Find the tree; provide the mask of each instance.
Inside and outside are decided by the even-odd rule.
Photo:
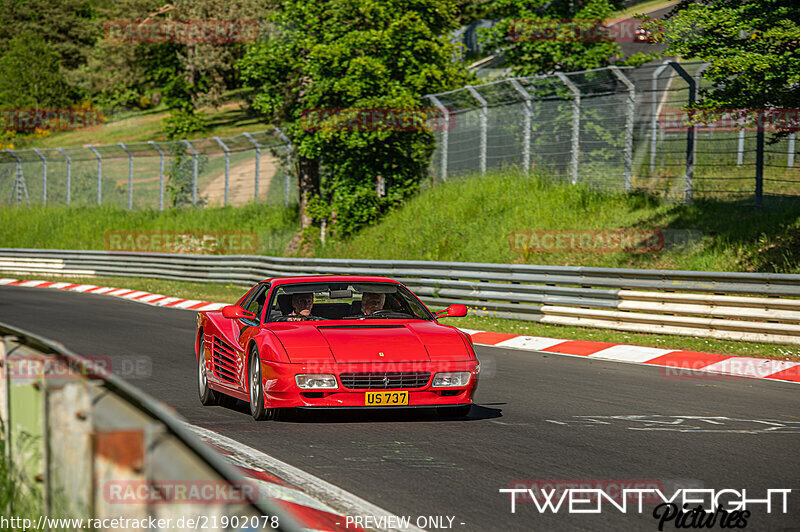
[[[744,0],[705,0],[696,4],[694,0],[685,0],[676,6],[665,20],[649,20],[646,24],[657,40],[667,44],[666,55],[677,55],[689,59],[697,59],[711,64],[702,74],[711,83],[709,88],[702,88],[697,109],[709,111],[717,110],[778,108],[793,109],[800,107],[800,4],[795,0],[762,0],[755,2]]]
[[[500,20],[495,26],[482,31],[481,41],[487,50],[494,50],[494,55],[502,55],[515,76],[529,76],[556,71],[570,71],[596,68],[608,65],[622,53],[620,47],[608,34],[601,23],[623,4],[621,0],[580,0],[576,1],[556,0],[489,0],[484,8],[488,16]]]
[[[70,72],[85,63],[87,53],[100,34],[100,26],[96,23],[93,2],[89,0],[60,0],[56,2],[49,0],[16,0],[0,2],[0,51],[4,50],[12,39],[23,34],[34,34],[47,41],[59,56],[64,70]]]
[[[40,107],[62,107],[71,104],[75,95],[73,90],[68,84],[60,69],[60,57],[47,43],[35,35],[28,33],[11,39],[7,52],[0,58],[0,107],[7,108]]]
[[[446,90],[468,81],[455,59],[455,47],[447,38],[457,24],[456,3],[452,0],[328,0],[317,2],[286,0],[269,19],[276,31],[264,42],[251,45],[240,64],[244,81],[252,90],[251,105],[270,120],[285,124],[298,152],[301,226],[308,229],[314,219],[330,221],[330,227],[342,237],[378,219],[381,214],[415,192],[426,173],[433,146],[433,134],[422,125],[405,129],[391,126],[387,121],[393,112],[419,115],[422,95]],[[387,195],[379,198],[374,186],[379,175],[388,182]],[[377,114],[383,117],[365,127],[347,127],[348,120],[372,120]],[[320,190],[320,162],[324,176]]]

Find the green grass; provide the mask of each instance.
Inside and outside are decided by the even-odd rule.
[[[0,207],[0,247],[21,248],[102,250],[111,242],[106,235],[111,232],[190,232],[197,233],[227,231],[255,232],[258,242],[257,253],[271,255],[281,255],[290,239],[297,232],[298,222],[296,207],[288,209],[260,204],[253,204],[240,208],[228,207],[196,209],[190,208],[164,210],[128,210],[115,207]],[[234,254],[241,253],[241,249],[231,249]]]
[[[170,112],[163,106],[155,108],[146,110],[124,112],[107,116],[103,125],[66,131],[55,131],[44,137],[27,140],[21,148],[50,148],[108,144],[114,144],[118,142],[142,142],[167,140],[162,128],[162,121]],[[260,118],[248,115],[239,101],[230,101],[217,108],[205,108],[200,110],[206,113],[208,129],[188,136],[191,139],[218,136],[232,136],[240,133],[266,130],[272,128]]]
[[[453,181],[427,189],[389,214],[378,223],[347,240],[316,246],[316,256],[349,258],[546,264],[557,265],[721,271],[743,271],[800,273],[800,198],[765,198],[765,206],[759,210],[746,203],[702,198],[688,206],[645,194],[601,193],[580,185],[554,184],[540,177],[529,178],[508,172]],[[667,234],[690,235],[689,243],[666,246],[658,252],[636,253],[564,253],[515,252],[508,239],[512,232],[522,230],[577,230],[611,231],[620,229],[639,230],[662,230]]]
[[[534,336],[609,342],[735,355],[796,361],[800,363],[800,347],[775,344],[717,340],[695,337],[677,336],[622,332],[600,329],[539,324],[531,322],[470,315],[462,318],[446,318],[441,323],[471,329]],[[233,304],[246,292],[247,287],[231,284],[197,283],[148,278],[126,277],[80,277],[68,276],[69,281],[76,283],[144,291],[175,297]],[[32,275],[29,279],[53,281],[64,281],[63,277]],[[431,310],[442,310],[438,307],[432,306]]]
[[[13,517],[29,519],[35,524],[42,511],[42,496],[40,488],[28,479],[22,479],[9,465],[6,459],[5,440],[0,440],[0,506],[2,513],[7,519]],[[19,530],[19,527],[4,527],[0,526],[0,530]],[[0,422],[0,428],[2,428],[2,422]]]

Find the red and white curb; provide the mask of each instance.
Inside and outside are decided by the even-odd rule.
[[[38,280],[21,280],[1,278],[0,285],[57,289],[85,293],[98,294],[119,297],[124,299],[156,306],[198,311],[218,310],[226,304],[209,302],[198,300],[189,300],[123,288],[105,287],[86,284],[76,284],[65,282],[54,282]]]
[[[780,360],[717,354],[591,341],[569,340],[461,329],[471,335],[475,344],[547,353],[658,366],[668,368],[680,378],[680,370],[693,373],[707,373],[741,377],[757,378],[788,382],[800,382],[800,363]],[[0,285],[59,289],[84,293],[103,294],[150,305],[188,310],[218,310],[226,304],[176,298],[129,289],[36,280],[21,280],[1,278]]]
[[[370,516],[369,522],[377,524],[375,529],[385,531],[424,532],[415,526],[396,528],[389,524],[398,522],[397,516],[371,503],[302,470],[255,449],[205,428],[188,425],[201,439],[221,453],[245,476],[259,484],[259,496],[266,496],[292,516],[305,531],[363,531],[362,527],[354,526],[352,518]],[[352,517],[350,523],[346,516]]]
[[[658,366],[668,368],[675,377],[708,373],[740,377],[746,377],[800,383],[800,362],[793,362],[770,359],[717,354],[591,341],[557,339],[462,329],[470,335],[475,344],[589,358]]]

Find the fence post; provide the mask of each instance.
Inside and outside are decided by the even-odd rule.
[[[688,128],[687,132],[686,149],[685,191],[684,198],[684,203],[689,204],[692,202],[693,187],[693,177],[695,162],[695,145],[696,127],[693,121]],[[694,78],[687,73],[679,63],[671,62],[668,64],[682,77],[689,87],[689,101],[688,103],[690,107],[694,105],[696,101],[696,84]]]
[[[185,144],[189,148],[193,154],[193,173],[192,196],[192,204],[196,206],[197,200],[197,189],[198,167],[198,152],[190,142],[191,141],[185,140],[180,141]],[[226,188],[226,194],[227,192],[227,186]],[[227,182],[227,175],[226,180]]]
[[[633,141],[636,95],[635,90],[635,86],[621,71],[618,67],[612,65],[610,68],[615,76],[628,88],[628,103],[626,109],[626,127],[624,157],[624,184],[626,192],[630,192],[632,185],[632,177]]]
[[[474,98],[478,101],[481,106],[480,133],[479,163],[481,175],[485,176],[487,164],[487,141],[488,119],[488,113],[487,102],[478,92],[473,86],[467,84],[466,88]]]
[[[128,154],[129,162],[129,170],[128,183],[129,187],[128,194],[128,209],[132,211],[133,197],[133,155],[131,151],[126,147],[124,143],[120,142],[117,144]]]
[[[737,166],[741,166],[743,163],[743,156],[745,136],[745,131],[740,129],[738,137],[737,160]]]
[[[763,113],[759,110],[757,117],[756,153],[755,191],[755,207],[762,207],[763,193],[763,177],[764,155],[764,132]]]
[[[791,169],[794,165],[795,151],[795,144],[796,134],[793,132],[789,134],[788,141],[787,168]]]
[[[67,164],[66,185],[66,204],[69,205],[71,200],[71,159],[62,147],[57,150],[63,155],[66,160]]]
[[[290,176],[292,144],[291,141],[279,127],[274,127],[275,131],[286,144],[286,151],[287,149],[286,160],[285,185],[284,190],[284,204],[287,208],[289,204]]]
[[[658,114],[659,104],[657,95],[658,93],[658,79],[663,71],[668,68],[668,61],[665,61],[662,65],[655,69],[652,75],[651,90],[653,96],[652,107],[651,130],[650,170],[651,176],[655,171],[655,163],[657,144],[658,122]]]
[[[531,141],[532,116],[531,101],[531,96],[521,85],[516,78],[509,81],[523,99],[524,118],[523,127],[523,165],[526,177],[530,173]]]
[[[224,150],[225,154],[225,179],[224,202],[224,206],[227,206],[229,202],[229,167],[230,151],[223,141],[218,137],[212,137],[220,146]]]
[[[11,195],[10,202],[13,202],[16,196],[16,204],[19,205],[22,201],[23,192],[27,203],[30,204],[28,193],[23,174],[21,160],[19,156],[11,149],[4,150],[16,159],[16,172]]]
[[[42,154],[40,150],[36,148],[31,149],[41,158],[43,164],[42,185],[42,204],[45,205],[47,204],[47,160],[44,154]]]
[[[449,139],[450,115],[449,111],[436,96],[432,95],[426,95],[443,114],[444,118],[444,126],[442,129],[442,137],[440,167],[440,174],[442,181],[446,181],[447,177],[448,163]]]
[[[244,136],[254,145],[255,149],[255,165],[254,188],[254,202],[258,202],[259,190],[260,162],[260,153],[261,145],[254,139],[250,133],[244,133]]]
[[[147,141],[159,154],[160,158],[159,183],[159,210],[163,211],[164,207],[164,175],[165,159],[165,155],[162,149],[153,141]]]
[[[557,76],[569,89],[573,94],[573,113],[572,128],[571,151],[570,174],[572,184],[576,184],[578,177],[579,160],[580,138],[580,118],[581,96],[580,91],[563,72],[556,72]]]
[[[88,147],[95,155],[97,159],[97,206],[101,205],[102,199],[102,158],[101,154],[97,151],[95,147],[90,144],[89,143]]]

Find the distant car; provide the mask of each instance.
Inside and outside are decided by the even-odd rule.
[[[436,408],[439,415],[461,417],[469,413],[480,369],[470,337],[456,328],[438,323],[438,318],[465,316],[467,308],[457,303],[434,315],[403,283],[380,277],[319,275],[315,276],[267,279],[254,285],[237,303],[215,311],[198,312],[195,348],[199,393],[202,404],[213,405],[235,398],[248,402],[252,416],[257,420],[277,418],[285,409],[396,408]]]

